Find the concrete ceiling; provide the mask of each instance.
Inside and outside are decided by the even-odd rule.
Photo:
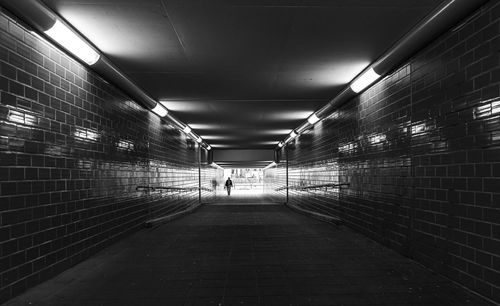
[[[103,0],[99,1],[43,0],[47,5],[74,26],[153,98],[162,101],[178,118],[187,123],[215,149],[270,149],[315,111],[336,95],[343,87],[415,25],[421,19],[441,2],[436,0],[173,0]]]

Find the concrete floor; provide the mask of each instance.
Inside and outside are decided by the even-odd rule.
[[[205,205],[194,213],[155,228],[143,230],[119,242],[86,261],[10,301],[5,305],[248,305],[487,305],[486,303],[453,284],[392,251],[344,227],[336,227],[295,213],[282,205],[248,205],[249,200],[259,204],[265,204],[262,198],[239,195],[216,204]]]

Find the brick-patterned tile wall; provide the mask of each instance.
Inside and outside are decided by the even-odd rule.
[[[417,260],[436,271],[493,300],[500,301],[500,2],[490,1],[465,22],[444,34],[386,77],[302,135],[288,149],[290,204],[301,206],[312,211],[341,217],[347,225]],[[341,189],[304,189],[303,187],[330,183],[349,183]]]
[[[202,197],[203,203],[211,203],[216,201],[216,189],[219,184],[223,181],[224,177],[224,170],[220,168],[215,168],[209,165],[203,165],[201,169],[201,175],[200,177],[202,189]]]
[[[88,69],[34,35],[5,12],[0,11],[0,294],[1,302],[81,261],[118,238],[141,227],[146,219],[181,210],[198,203],[198,148],[189,145],[184,135],[133,101]],[[136,190],[136,186],[177,187],[176,191],[158,190],[151,192]],[[211,196],[208,189],[203,191],[203,196]],[[213,171],[204,168],[209,176]]]
[[[264,169],[263,173],[263,177],[264,193],[268,196],[271,201],[281,203],[286,203],[286,163],[277,163],[277,164],[268,168]]]

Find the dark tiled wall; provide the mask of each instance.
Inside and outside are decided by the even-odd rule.
[[[345,105],[297,139],[295,144],[288,147],[290,203],[319,213],[341,217],[347,225],[419,261],[450,278],[495,301],[500,301],[500,36],[500,2],[492,0],[463,25],[447,32],[391,74]],[[303,188],[327,183],[349,183],[341,188]]]
[[[0,261],[0,303],[5,300],[79,262],[120,237],[141,227],[146,219],[181,210],[198,203],[198,149],[189,145],[184,135],[137,104],[91,71],[32,34],[0,10]],[[137,186],[174,187],[178,188],[152,191],[136,190]],[[215,171],[203,166],[202,170],[205,176],[216,175]],[[203,189],[202,197],[211,197],[210,189]]]

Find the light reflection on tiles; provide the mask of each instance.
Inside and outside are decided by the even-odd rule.
[[[9,110],[8,119],[8,120],[12,122],[17,123],[28,125],[32,125],[30,126],[36,125],[37,121],[36,117],[32,115],[22,112],[13,110]]]
[[[82,139],[88,141],[97,141],[98,137],[99,139],[99,135],[97,132],[90,129],[83,128],[79,128],[77,127],[74,133],[74,136],[77,138]]]
[[[126,140],[119,140],[119,142],[117,144],[117,149],[125,151],[133,151],[134,149],[134,143],[132,141]]]
[[[479,119],[487,117],[498,114],[500,113],[500,99],[496,98],[495,99],[485,100],[487,101],[482,101],[479,106],[474,107],[473,115],[474,119]]]
[[[384,134],[376,134],[368,137],[370,144],[374,145],[379,144],[380,144],[386,141],[386,135]]]
[[[412,125],[411,130],[412,135],[421,134],[425,133],[426,129],[426,124],[424,123],[417,123],[419,124]]]

